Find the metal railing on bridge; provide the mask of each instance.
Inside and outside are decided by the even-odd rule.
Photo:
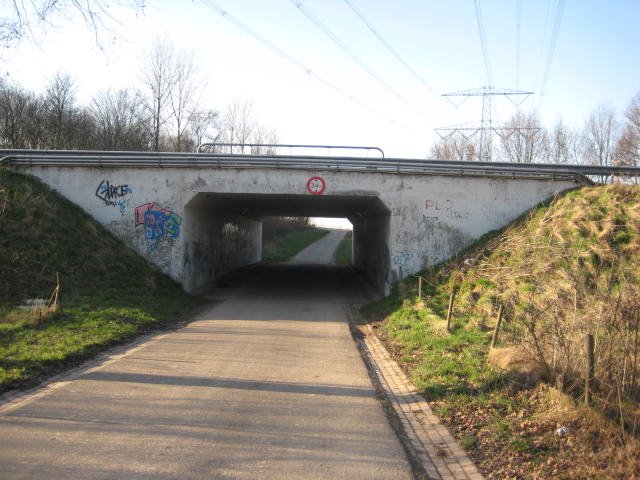
[[[508,178],[541,178],[557,180],[570,180],[588,184],[614,177],[640,177],[640,167],[622,166],[607,166],[505,163],[497,162],[477,162],[387,158],[376,158],[337,156],[313,156],[262,154],[257,155],[245,154],[149,152],[35,150],[0,150],[0,165],[11,166],[97,167],[182,168],[276,168],[318,170],[328,170],[457,176],[478,176]]]
[[[203,143],[197,147],[196,153],[211,153],[243,155],[254,155],[301,156],[294,154],[299,151],[304,152],[304,157],[313,156],[336,156],[349,157],[345,153],[352,152],[365,153],[364,157],[369,158],[369,154],[379,155],[379,159],[385,157],[384,151],[380,147],[362,146],[324,145],[296,144],[248,143]]]

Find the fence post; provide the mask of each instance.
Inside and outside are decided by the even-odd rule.
[[[455,288],[454,286],[450,295],[449,304],[447,315],[447,331],[451,331],[450,325],[451,323],[451,318],[454,304]]]
[[[502,321],[503,315],[503,304],[500,304],[496,323],[492,337],[491,344],[490,348],[494,348],[496,344],[498,336],[499,329]]]
[[[585,375],[585,405],[589,406],[591,402],[595,365],[594,344],[594,338],[592,334],[586,334],[586,347],[587,363]]]
[[[422,296],[422,277],[420,276],[418,276],[418,299],[421,300]]]

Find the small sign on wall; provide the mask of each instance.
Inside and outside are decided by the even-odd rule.
[[[312,176],[307,182],[307,191],[313,195],[320,195],[324,192],[326,188],[326,184],[325,180],[321,177],[317,176]]]

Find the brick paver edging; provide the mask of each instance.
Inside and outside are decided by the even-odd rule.
[[[383,391],[404,431],[405,447],[420,464],[429,478],[435,480],[483,480],[483,477],[457,442],[435,415],[426,401],[417,391],[401,369],[388,353],[369,325],[359,326],[362,336],[356,336],[356,340],[372,374]]]

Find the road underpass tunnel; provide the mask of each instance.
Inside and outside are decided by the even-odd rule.
[[[183,268],[183,286],[187,291],[195,293],[206,288],[222,275],[241,267],[261,261],[262,245],[262,221],[268,217],[314,217],[347,218],[353,226],[353,265],[366,276],[370,283],[384,292],[389,270],[389,226],[390,212],[377,196],[370,196],[245,194],[209,193],[203,192],[196,195],[186,204],[183,227],[184,241]]]
[[[308,259],[321,264],[328,263],[334,260],[338,247],[344,251],[342,258],[344,264],[352,264],[352,247],[351,236],[352,224],[345,218],[293,217],[269,216],[262,219],[262,253],[261,257],[263,263],[288,262],[308,263]],[[304,247],[320,239],[325,232],[334,230],[324,240],[301,256]],[[348,238],[343,237],[349,232]],[[345,246],[341,245],[344,239]]]

